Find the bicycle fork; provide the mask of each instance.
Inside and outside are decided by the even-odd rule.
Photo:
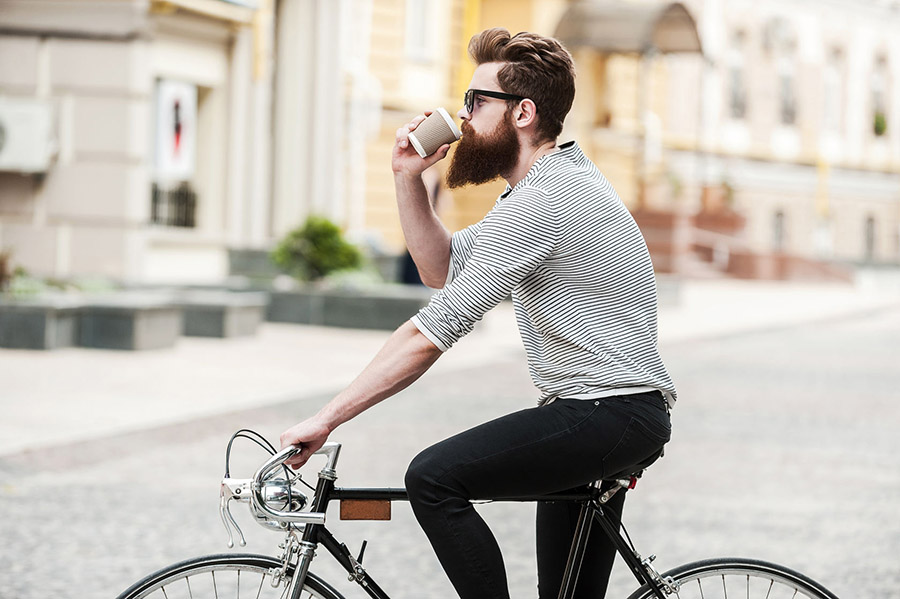
[[[290,589],[288,595],[290,599],[299,599],[308,573],[311,562],[315,554],[316,544],[304,540],[299,543],[298,554],[299,556],[290,585]]]

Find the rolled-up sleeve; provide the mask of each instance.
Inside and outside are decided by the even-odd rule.
[[[412,318],[414,325],[441,350],[445,351],[462,337],[471,331],[484,314],[509,295],[517,285],[544,262],[553,252],[557,244],[559,232],[558,222],[546,197],[537,190],[524,189],[500,202],[480,224],[480,229],[476,229],[459,238],[459,261],[454,260],[452,248],[448,284],[434,295],[428,305]],[[465,243],[471,241],[471,250],[466,260]]]

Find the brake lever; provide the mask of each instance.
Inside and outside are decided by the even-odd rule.
[[[220,514],[228,536],[228,540],[227,544],[228,548],[234,548],[234,539],[231,528],[233,526],[240,538],[239,543],[241,547],[246,546],[246,541],[240,528],[230,511],[229,505],[231,498],[222,497],[220,504]]]
[[[236,530],[240,539],[240,546],[246,546],[246,541],[241,529],[237,523],[230,510],[230,502],[234,499],[243,499],[250,500],[247,491],[249,487],[248,481],[239,481],[227,478],[223,480],[220,491],[220,515],[224,526],[228,535],[228,541],[227,545],[230,549],[234,547],[234,539],[231,528],[232,527]]]

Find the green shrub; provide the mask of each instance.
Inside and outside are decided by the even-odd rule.
[[[310,216],[302,226],[288,233],[273,251],[271,257],[274,263],[296,278],[307,281],[318,280],[334,271],[357,269],[362,265],[362,256],[359,250],[345,240],[338,226],[324,217]]]
[[[9,250],[0,250],[0,291],[3,291],[9,284],[13,277],[12,266],[12,252]]]

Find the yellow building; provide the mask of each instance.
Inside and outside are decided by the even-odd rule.
[[[454,0],[446,2],[423,0],[375,0],[372,24],[371,69],[384,88],[381,133],[368,147],[365,227],[378,230],[389,249],[401,250],[403,241],[396,210],[389,161],[396,130],[422,111],[443,105],[453,114],[458,110],[474,68],[465,50],[471,36],[489,27],[503,27],[512,32],[531,31],[550,36],[561,35],[577,60],[576,100],[560,141],[575,139],[615,186],[626,203],[634,208],[642,201],[645,178],[658,179],[659,160],[646,160],[648,137],[640,113],[643,109],[662,114],[666,97],[664,64],[649,55],[649,43],[657,42],[653,51],[697,52],[700,48],[695,26],[688,12],[679,6],[639,4],[600,14],[586,14],[578,4],[563,0]],[[482,219],[506,184],[499,180],[491,184],[454,191],[451,200],[439,209],[448,226],[455,230]],[[624,32],[619,40],[600,39],[611,31]],[[585,18],[597,29],[594,36],[586,35]],[[667,199],[655,194],[655,201],[665,203]],[[682,143],[697,143],[695,135]]]
[[[830,264],[900,263],[900,93],[900,49],[892,33],[900,23],[900,16],[883,3],[834,0],[823,6],[811,1],[789,9],[774,0],[688,0],[683,3],[648,0],[605,2],[586,0],[456,0],[450,1],[374,0],[371,66],[384,88],[381,134],[367,149],[366,226],[379,230],[388,248],[402,248],[388,165],[395,129],[423,110],[440,104],[455,112],[472,70],[464,49],[472,34],[494,25],[555,36],[565,43],[576,59],[576,99],[560,141],[575,139],[611,181],[639,221],[659,271],[701,276],[846,278],[848,271]],[[490,209],[504,182],[455,192],[443,215],[451,228],[460,228],[479,219]]]

